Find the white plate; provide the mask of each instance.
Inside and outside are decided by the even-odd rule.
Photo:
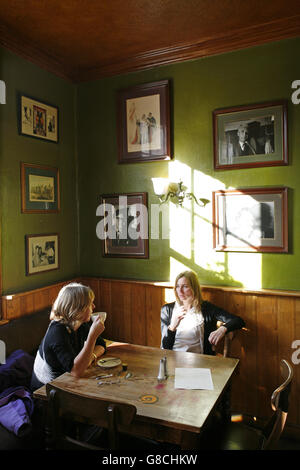
[[[119,358],[111,357],[107,357],[105,358],[100,359],[97,361],[97,365],[104,368],[109,368],[117,366],[121,364],[121,360]]]

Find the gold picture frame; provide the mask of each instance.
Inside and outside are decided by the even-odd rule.
[[[22,213],[54,213],[60,211],[60,192],[59,169],[54,167],[36,164],[33,164],[21,162],[21,209]]]
[[[31,234],[25,236],[26,264],[26,275],[32,275],[59,269],[59,235],[56,233],[51,233],[49,234]]]
[[[58,143],[59,137],[59,132],[58,128],[59,122],[59,112],[58,107],[45,103],[24,95],[19,95],[19,133],[22,135],[44,140],[51,142]]]

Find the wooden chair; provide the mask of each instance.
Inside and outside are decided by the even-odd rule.
[[[216,448],[224,450],[269,450],[276,449],[276,446],[285,426],[288,413],[288,401],[293,375],[293,370],[291,366],[286,360],[281,359],[281,371],[284,382],[277,388],[273,391],[271,398],[271,408],[275,412],[263,430],[260,430],[242,423],[231,423],[226,426],[224,431],[221,435],[219,445],[216,444]]]
[[[222,355],[223,357],[230,357],[231,347],[232,342],[235,338],[236,334],[240,332],[240,330],[235,330],[237,331],[232,331],[228,333],[224,336],[222,354],[220,352],[216,354],[218,355]],[[224,325],[224,323],[218,320],[217,324],[217,328],[218,328]],[[243,327],[241,330],[244,332],[248,332],[251,331],[247,328]],[[213,348],[213,350],[218,350],[218,345],[217,348]]]
[[[231,345],[231,343],[235,336],[235,331],[234,331],[227,333],[224,337],[223,344],[223,349],[222,354],[219,348],[214,346],[211,348],[215,351],[220,351],[216,353],[217,355],[225,357],[229,357]],[[217,328],[220,328],[224,323],[220,321],[218,321],[217,324]]]
[[[76,394],[48,383],[46,387],[49,409],[49,417],[51,421],[51,448],[56,449],[99,450],[116,449],[120,448],[120,433],[126,431],[134,419],[136,414],[136,407],[133,405],[95,397],[88,398],[83,396],[78,392]],[[93,425],[98,429],[105,428],[108,430],[107,435],[104,440],[104,446],[92,444],[86,442],[74,434],[74,422],[82,426]],[[70,423],[72,431],[70,433]]]

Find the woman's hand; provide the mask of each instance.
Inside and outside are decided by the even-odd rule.
[[[102,333],[105,329],[104,323],[101,320],[99,315],[98,317],[96,317],[92,323],[92,324],[89,331],[89,336],[93,337],[93,338],[97,339],[99,335],[103,334]]]
[[[210,333],[208,340],[212,345],[216,346],[219,342],[225,335],[227,331],[227,328],[224,326],[220,326],[219,328]]]
[[[180,307],[176,309],[173,313],[172,317],[171,322],[168,328],[172,331],[175,331],[179,325],[181,321],[186,315],[187,312],[184,306],[180,306]]]
[[[100,347],[98,351],[98,346],[95,348],[96,341],[99,335],[103,332],[105,328],[103,323],[98,316],[93,322],[90,328],[89,333],[87,338],[82,349],[76,357],[75,357],[73,366],[71,372],[72,375],[76,377],[82,377],[86,369],[92,362],[92,361],[97,359],[100,355],[104,353],[104,348]]]

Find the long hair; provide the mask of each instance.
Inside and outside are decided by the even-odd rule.
[[[174,290],[176,299],[180,306],[182,303],[177,295],[176,286],[178,281],[183,277],[185,277],[188,281],[193,292],[194,296],[193,307],[198,308],[200,308],[203,301],[201,293],[201,289],[199,281],[197,275],[194,271],[184,271],[177,275],[175,282]]]
[[[91,288],[78,283],[71,283],[66,285],[62,288],[53,304],[50,316],[51,320],[55,319],[69,326],[73,327],[76,322],[81,320],[83,311],[93,302],[95,295]]]

